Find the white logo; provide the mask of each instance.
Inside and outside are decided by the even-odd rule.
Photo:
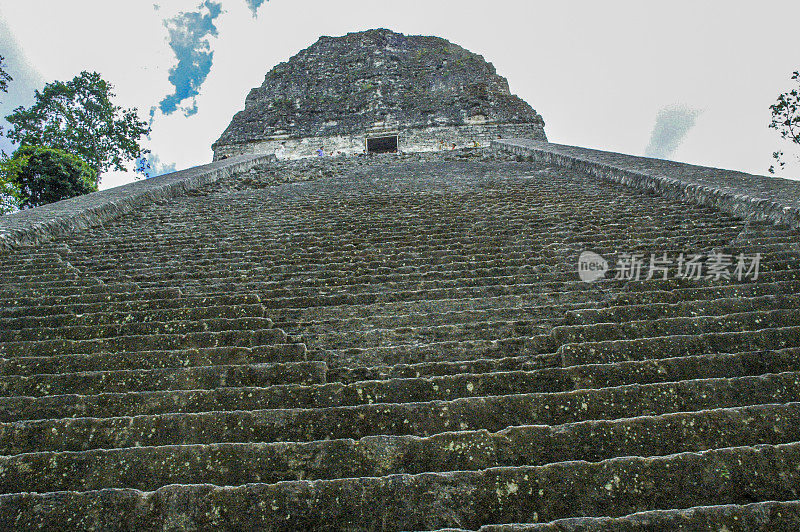
[[[578,273],[581,281],[589,283],[596,281],[603,278],[609,270],[609,264],[603,257],[596,253],[589,251],[583,251],[579,257],[578,264]]]

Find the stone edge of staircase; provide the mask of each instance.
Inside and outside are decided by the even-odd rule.
[[[180,196],[235,173],[248,170],[270,158],[262,154],[247,154],[233,157],[112,188],[0,217],[0,251],[7,251],[26,246],[34,246],[109,221],[150,203]]]
[[[783,185],[788,190],[796,186],[795,181],[779,178],[770,178],[728,170],[712,168],[635,156],[528,139],[501,139],[492,141],[492,149],[512,153],[540,163],[578,170],[600,178],[641,190],[650,191],[670,198],[718,208],[722,211],[747,219],[773,222],[777,224],[785,224],[794,229],[800,228],[800,208],[764,197],[754,189],[748,191],[748,184],[755,185],[758,180],[769,179],[779,188]],[[735,192],[684,178],[678,179],[668,176],[669,168],[677,165],[691,175],[692,170],[712,171],[724,177],[728,173],[738,186]],[[659,163],[663,164],[663,171],[658,170]],[[641,166],[652,167],[642,170]]]

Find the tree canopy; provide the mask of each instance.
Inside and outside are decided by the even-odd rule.
[[[0,54],[0,92],[7,93],[8,89],[8,85],[13,79],[6,71],[3,64],[5,58]],[[4,127],[0,126],[0,136],[2,136]]]
[[[5,59],[4,56],[0,55],[0,92],[7,92],[8,88],[8,83],[14,80],[5,70],[3,63]]]
[[[4,192],[8,199],[4,203],[3,211],[10,211],[15,206],[22,209],[35,207],[95,191],[97,190],[97,172],[79,157],[55,148],[32,145],[26,145],[17,149],[12,156],[0,162],[0,192]]]
[[[780,94],[776,102],[770,108],[772,115],[772,120],[769,127],[777,130],[783,139],[791,141],[792,143],[800,145],[800,91],[797,87],[784,93]],[[782,151],[777,151],[773,153],[773,157],[781,169],[785,167],[786,162]],[[791,78],[794,81],[800,83],[800,71],[795,71]],[[770,173],[775,173],[775,165],[769,168]]]
[[[126,171],[125,162],[137,160],[149,152],[140,145],[140,139],[149,134],[150,128],[146,122],[139,119],[136,108],[125,109],[113,103],[114,96],[113,87],[96,72],[84,71],[68,82],[57,81],[45,85],[42,91],[36,91],[34,104],[29,108],[19,107],[5,119],[13,126],[6,135],[22,146],[45,146],[79,156],[99,175],[111,169]]]

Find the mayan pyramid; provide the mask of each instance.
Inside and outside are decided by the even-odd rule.
[[[416,530],[527,531],[798,530],[800,521],[800,186],[796,182],[548,143],[541,119],[483,59],[443,40],[375,31],[322,40],[267,76],[216,144],[216,162],[0,218],[0,530]],[[422,80],[443,80],[424,102],[405,94],[413,60],[427,64]],[[370,154],[370,139],[396,137],[396,153]],[[328,79],[346,105],[320,103]],[[305,157],[322,141],[326,157]],[[314,108],[302,87],[317,86]],[[453,65],[452,75],[436,74],[441,63]],[[445,135],[461,149],[440,149]]]

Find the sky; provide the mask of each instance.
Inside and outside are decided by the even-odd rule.
[[[0,116],[7,116],[16,106],[32,104],[34,91],[50,81],[70,79],[83,70],[95,70],[114,85],[118,104],[137,108],[141,117],[152,122],[152,135],[146,140],[155,174],[207,163],[212,157],[211,146],[243,104],[250,89],[261,84],[267,71],[323,36],[382,27],[405,33],[441,36],[487,58],[510,83],[511,89],[544,116],[549,141],[765,174],[777,149],[792,150],[769,126],[770,106],[780,93],[791,88],[790,74],[800,68],[800,56],[793,32],[780,30],[781,21],[800,19],[800,1],[745,2],[681,0],[669,2],[566,0],[559,2],[531,0],[459,1],[404,0],[399,2],[308,0],[0,0],[0,51],[14,80],[8,94],[0,94]],[[102,175],[101,189],[135,181],[134,173],[112,172]],[[789,165],[780,175],[800,179],[800,165]],[[7,139],[0,139],[0,149],[10,150]]]

